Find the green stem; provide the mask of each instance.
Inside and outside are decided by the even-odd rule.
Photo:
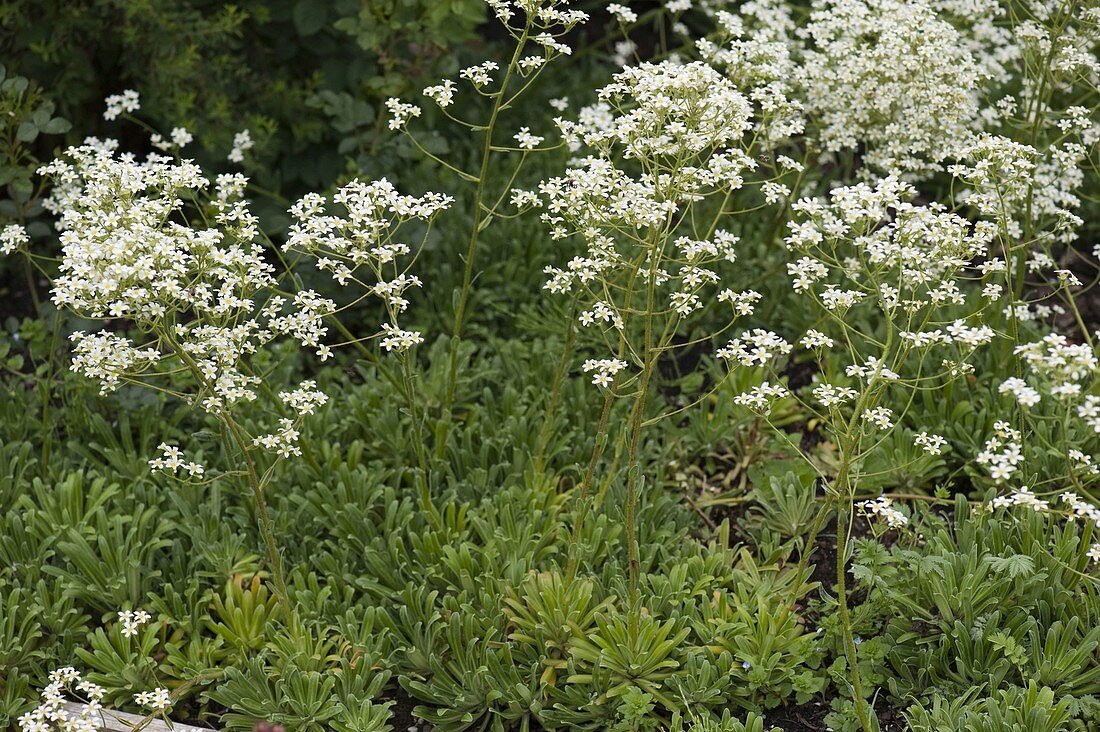
[[[503,105],[508,85],[528,35],[526,29],[520,38],[504,76],[484,131],[484,143],[480,168],[472,211],[473,222],[465,256],[462,285],[455,308],[455,312],[446,395],[443,412],[443,419],[449,419],[453,408],[458,372],[458,360],[462,331],[473,278],[475,258],[480,234],[492,219],[492,214],[482,215],[483,202],[491,159],[495,126]],[[437,448],[437,454],[441,455],[446,443],[446,437],[449,433],[449,427]]]
[[[580,539],[581,529],[589,508],[589,496],[596,467],[601,456],[607,440],[607,427],[614,397],[610,390],[606,395],[597,428],[593,451],[585,474],[581,484],[577,502],[577,514],[574,522],[569,549],[569,557],[566,570],[566,579],[571,580],[575,577],[578,561],[577,553]]]
[[[572,357],[576,329],[574,325],[576,317],[577,301],[574,297],[573,305],[566,326],[566,333],[565,346],[563,350],[556,370],[549,401],[541,430],[538,439],[534,461],[535,473],[541,475],[544,468],[545,454],[554,425],[554,420],[560,400],[562,388],[568,365]]]
[[[847,600],[846,575],[847,549],[850,516],[851,512],[850,503],[841,499],[838,505],[836,535],[837,597],[838,608],[843,632],[843,641],[849,669],[855,711],[864,732],[873,732],[866,700],[863,695],[862,683],[858,665],[857,652]]]
[[[247,443],[237,423],[227,414],[223,419],[237,447],[241,452],[245,460],[249,485],[252,491],[255,502],[269,562],[272,566],[272,571],[278,595],[286,616],[288,627],[296,627],[296,616],[289,597],[282,565],[281,557],[276,540],[274,523],[268,512],[263,486]]]
[[[220,416],[232,438],[232,442],[240,452],[246,464],[246,475],[255,502],[268,560],[271,565],[278,598],[284,610],[288,627],[295,633],[297,628],[296,616],[288,593],[280,555],[276,541],[274,524],[268,512],[263,485],[250,452],[250,447],[239,426],[227,412]],[[159,333],[160,337],[170,344],[173,350],[192,372],[200,385],[206,386],[206,379],[198,365],[185,350],[178,345],[166,329]]]

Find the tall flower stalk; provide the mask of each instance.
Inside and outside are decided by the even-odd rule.
[[[524,126],[513,135],[514,145],[502,144],[499,133],[503,114],[514,107],[553,60],[572,53],[572,49],[562,39],[589,17],[584,12],[569,9],[562,0],[492,0],[488,5],[514,43],[511,57],[503,68],[493,60],[462,69],[459,84],[449,79],[424,89],[423,94],[438,107],[446,120],[477,135],[481,140],[477,170],[467,171],[427,150],[407,123],[422,113],[420,106],[394,98],[387,101],[387,106],[391,114],[390,129],[402,131],[424,155],[472,186],[471,223],[462,258],[462,280],[453,298],[454,310],[446,388],[442,409],[443,420],[451,419],[459,376],[459,358],[477,267],[479,245],[484,231],[498,218],[506,216],[502,208],[511,203],[508,195],[530,153],[556,148],[543,144],[545,139]],[[461,86],[463,96],[471,92],[488,106],[482,119],[474,121],[461,117],[451,111]],[[506,167],[503,186],[494,183],[501,175],[497,169],[497,160],[514,155],[515,161]],[[438,457],[445,453],[448,430],[435,448]]]
[[[718,227],[723,220],[741,212],[727,209],[733,191],[749,186],[759,187],[760,208],[783,198],[783,176],[794,176],[798,163],[786,159],[770,175],[760,170],[753,153],[764,136],[767,114],[753,121],[753,104],[727,79],[703,62],[683,65],[664,62],[625,69],[599,92],[599,103],[582,111],[580,121],[556,120],[566,143],[574,152],[586,151],[564,175],[541,182],[538,192],[520,197],[536,209],[556,240],[579,236],[588,250],[562,267],[548,267],[546,288],[553,293],[568,293],[577,299],[583,344],[604,349],[603,357],[587,358],[582,365],[594,385],[608,391],[595,438],[595,450],[577,493],[578,505],[568,574],[576,572],[578,542],[600,456],[606,441],[612,399],[626,399],[630,405],[623,441],[626,451],[624,518],[632,603],[636,605],[641,570],[636,510],[643,481],[642,450],[647,419],[658,363],[673,351],[706,340],[706,335],[684,344],[674,342],[699,310],[713,304],[728,312],[728,323],[751,313],[759,293],[721,288],[723,264],[735,260],[737,237]]]

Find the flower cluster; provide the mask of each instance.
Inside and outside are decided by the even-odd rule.
[[[894,426],[894,414],[890,408],[880,406],[866,410],[862,416],[864,421],[869,423],[880,429],[884,430],[889,429]]]
[[[49,684],[41,691],[39,706],[18,718],[20,732],[95,732],[101,728],[102,722],[103,700],[107,692],[105,688],[86,679],[73,667],[69,666],[54,670],[49,675]],[[159,713],[167,711],[172,705],[171,693],[165,688],[159,687],[149,691],[138,692],[134,696],[135,703]],[[150,615],[143,610],[118,612],[118,618],[122,626],[121,632],[124,637],[131,638],[137,635],[141,626],[150,620]],[[71,712],[74,703],[69,700],[73,697],[80,697],[84,702],[75,704],[80,710]]]
[[[1076,398],[1082,394],[1082,382],[1086,382],[1092,378],[1100,367],[1096,354],[1090,345],[1082,343],[1070,343],[1065,336],[1057,333],[1050,333],[1040,341],[1022,345],[1016,348],[1016,352],[1029,367],[1033,373],[1047,384],[1051,394],[1060,398]]]
[[[769,416],[774,402],[790,396],[789,390],[779,384],[764,383],[734,397],[733,402],[738,405],[746,407],[763,416]]]
[[[41,692],[41,700],[39,706],[21,716],[18,721],[21,732],[52,732],[56,730],[63,732],[95,732],[99,728],[98,713],[102,708],[102,700],[106,692],[104,688],[84,679],[74,667],[65,667],[50,672],[49,683]],[[74,714],[66,709],[66,692],[79,693],[86,701],[79,713]]]
[[[141,626],[149,622],[151,616],[145,610],[137,610],[135,611],[127,610],[118,612],[118,619],[122,626],[121,632],[124,637],[133,637],[137,635]]]
[[[215,226],[200,227],[187,222],[209,194],[210,182],[195,164],[153,154],[143,161],[118,153],[115,141],[89,140],[41,169],[55,184],[44,206],[57,215],[63,254],[53,289],[54,302],[84,317],[114,322],[116,327],[95,333],[73,332],[73,369],[99,381],[105,393],[127,382],[155,384],[182,371],[191,373],[192,381],[172,383],[190,402],[221,418],[236,405],[256,401],[261,379],[248,364],[251,358],[279,337],[290,338],[327,358],[325,318],[336,311],[335,303],[307,289],[288,298],[276,293],[274,270],[258,238],[258,222],[242,198],[248,182],[241,174],[219,176],[209,201]],[[374,225],[369,195],[352,184],[336,197],[350,212],[348,220],[329,218],[333,225],[311,244],[328,248],[331,257],[345,256],[354,263],[360,261],[356,244],[344,240],[344,233],[360,242],[372,264],[397,257],[401,247],[374,240],[371,248],[365,240]],[[162,455],[149,461],[151,469],[194,478],[205,474],[202,464],[185,459],[179,448],[161,443]],[[324,403],[324,396],[306,384],[285,399],[301,415]],[[282,455],[296,454],[295,431],[284,428],[257,441]],[[441,203],[412,202],[390,194],[386,199],[394,212],[414,217]],[[404,308],[400,294],[410,279],[381,281],[378,290],[394,308]],[[144,335],[148,343],[135,342],[124,328]],[[235,142],[245,150],[251,139],[246,135]],[[362,229],[343,231],[358,224]]]
[[[864,501],[855,504],[865,515],[879,517],[890,529],[900,529],[907,525],[909,521],[905,515],[893,507],[893,501],[887,496],[881,496],[877,499]]]
[[[602,388],[609,388],[614,382],[616,375],[627,367],[627,363],[619,359],[589,359],[584,362],[583,369],[585,373],[592,373],[592,384]]]
[[[750,367],[764,365],[779,357],[789,354],[792,349],[791,344],[773,332],[761,329],[755,329],[744,333],[739,337],[730,341],[724,348],[718,350],[716,354],[719,358],[736,362],[743,366]]]
[[[991,510],[1021,506],[1033,511],[1046,512],[1054,511],[1051,501],[1039,497],[1025,485],[1008,494],[994,498],[987,506]],[[1058,502],[1071,521],[1082,521],[1092,524],[1094,529],[1100,529],[1100,508],[1071,491],[1065,491],[1058,496]],[[1086,552],[1086,556],[1093,562],[1100,562],[1100,543],[1093,543]]]
[[[930,0],[829,0],[817,4],[809,23],[802,31],[808,43],[803,63],[796,68],[807,112],[820,128],[820,140],[827,150],[853,150],[863,144],[866,164],[881,171],[927,173],[962,144],[978,123],[979,90],[984,74],[954,26],[939,15]]]
[[[1014,474],[1023,460],[1023,455],[1021,443],[1022,436],[1020,432],[1014,429],[1006,422],[1000,421],[994,424],[995,435],[986,442],[983,451],[977,455],[976,462],[986,468],[991,478],[998,483],[1004,482]]]
[[[162,471],[170,473],[175,476],[182,470],[190,477],[197,477],[203,475],[205,470],[201,464],[191,461],[187,461],[179,447],[161,443],[157,448],[162,451],[162,456],[148,461],[152,471]]]
[[[289,211],[294,220],[283,248],[304,253],[316,258],[316,267],[330,274],[339,285],[354,283],[384,302],[389,320],[382,325],[383,346],[387,350],[403,351],[422,340],[418,332],[401,330],[397,318],[409,305],[405,294],[408,289],[421,286],[421,280],[409,274],[411,246],[394,238],[401,225],[411,221],[430,223],[454,201],[450,196],[429,192],[419,197],[400,194],[385,178],[370,182],[356,179],[338,189],[331,201],[340,213],[327,211],[328,199],[321,194],[311,193],[299,200]]]
[[[942,454],[947,443],[946,439],[942,436],[922,431],[915,436],[914,441],[915,445],[922,448],[925,452],[933,456],[937,456]]]
[[[231,150],[227,157],[230,162],[241,163],[244,161],[244,153],[253,148],[254,142],[248,129],[244,129],[234,135]]]
[[[668,61],[626,68],[598,93],[599,102],[582,110],[576,120],[555,119],[566,145],[577,152],[584,148],[591,154],[573,161],[565,174],[542,181],[537,194],[514,192],[513,199],[542,209],[540,216],[554,240],[579,235],[588,249],[562,267],[548,266],[546,288],[555,293],[578,293],[584,306],[579,319],[583,325],[602,323],[615,329],[618,337],[631,339],[630,318],[638,314],[638,307],[627,303],[643,301],[649,317],[668,318],[666,335],[674,332],[682,320],[714,302],[730,304],[733,318],[751,314],[761,294],[722,287],[721,266],[736,259],[737,236],[714,225],[701,232],[689,226],[679,231],[674,221],[687,219],[687,210],[711,196],[740,188],[757,163],[747,151],[753,105],[725,76],[704,62],[678,63]]]
[[[77,330],[70,335],[70,340],[73,344],[72,370],[100,382],[102,394],[117,389],[122,378],[130,379],[145,372],[160,362],[163,355],[154,348],[137,348],[130,339],[109,332],[105,330],[95,334],[90,334]]]
[[[106,108],[103,114],[103,118],[108,121],[112,121],[125,112],[126,113],[132,113],[140,110],[140,97],[137,91],[130,89],[126,89],[120,94],[108,96],[105,101]]]
[[[256,436],[253,440],[253,444],[278,455],[283,458],[301,455],[301,449],[297,444],[300,434],[292,419],[280,419],[280,429],[273,433]]]
[[[530,78],[541,71],[553,59],[571,54],[573,49],[562,40],[576,27],[588,19],[588,15],[582,11],[567,8],[564,0],[487,0],[488,5],[497,19],[517,44],[513,65],[505,70],[503,78],[507,80],[514,70],[521,77]],[[501,76],[501,66],[492,59],[460,69],[458,77],[467,82],[475,93],[484,97],[495,98],[505,92],[504,88],[492,88]],[[405,102],[398,98],[389,98],[385,103],[390,116],[389,130],[406,130],[409,121],[420,116],[422,111],[416,104]],[[453,80],[445,79],[440,84],[426,86],[422,94],[444,110],[453,104],[458,88]],[[522,150],[534,149],[542,139],[527,132],[518,141]]]
[[[9,224],[0,231],[0,254],[7,255],[12,253],[21,247],[29,243],[29,237],[24,227],[18,224]]]
[[[169,690],[165,688],[159,687],[151,691],[146,691],[140,692],[134,695],[135,701],[138,705],[152,709],[157,712],[163,712],[170,708],[172,703]]]
[[[316,409],[327,403],[328,399],[327,395],[317,389],[317,383],[311,379],[302,382],[297,390],[280,392],[278,397],[290,408],[300,415],[312,415]]]
[[[640,64],[616,74],[612,82],[599,91],[599,99],[619,113],[590,121],[570,122],[560,118],[556,121],[566,141],[573,146],[583,144],[601,150],[608,150],[612,144],[620,145],[626,158],[668,160],[697,158],[739,140],[750,127],[752,105],[729,80],[708,64],[697,62],[682,65],[669,62]]]

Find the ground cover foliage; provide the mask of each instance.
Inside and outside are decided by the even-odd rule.
[[[708,730],[1050,731],[1100,728],[1100,402],[1097,168],[1100,5],[1076,1],[857,0],[563,4],[554,0],[155,2],[13,3],[0,8],[2,388],[0,403],[0,728],[90,730],[100,707],[231,730]],[[62,712],[65,700],[85,702],[83,714]]]

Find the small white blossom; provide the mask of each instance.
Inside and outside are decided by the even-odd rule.
[[[931,455],[941,455],[946,444],[946,439],[939,435],[929,433],[922,431],[915,436],[914,440],[914,444],[920,447],[926,452]]]
[[[900,529],[908,524],[908,518],[903,514],[893,507],[891,498],[881,495],[878,499],[863,501],[856,504],[859,509],[866,515],[879,517],[890,529]]]
[[[138,111],[140,108],[140,98],[138,92],[128,89],[119,94],[108,96],[105,100],[106,109],[103,115],[104,119],[111,122],[124,112],[131,113]]]
[[[7,255],[11,254],[19,248],[29,243],[29,237],[24,227],[18,224],[9,224],[0,231],[0,254]]]
[[[587,359],[582,366],[585,373],[593,373],[591,383],[601,388],[609,388],[613,383],[616,375],[627,367],[627,363],[619,359]]]
[[[244,161],[244,152],[251,149],[255,144],[248,129],[244,129],[234,135],[231,151],[228,156],[228,161],[236,163],[240,163]]]

